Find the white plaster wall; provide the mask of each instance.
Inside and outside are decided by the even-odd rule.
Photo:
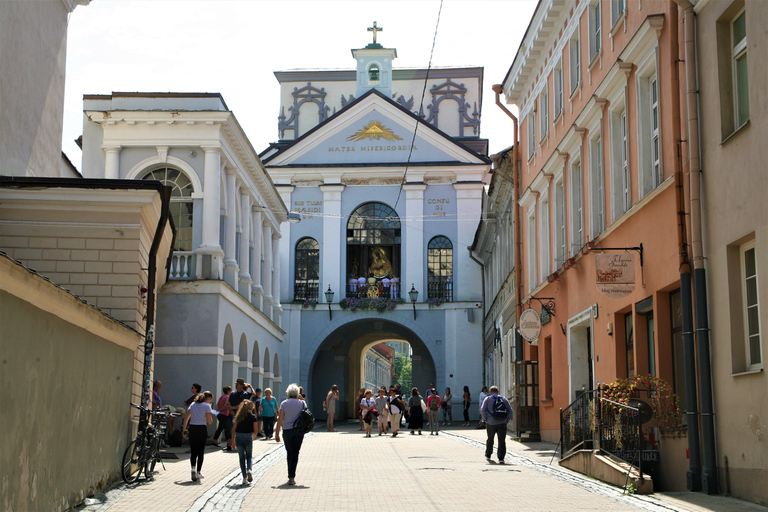
[[[3,175],[27,176],[59,176],[61,169],[61,156],[67,24],[67,10],[60,0],[40,1],[3,1],[0,10],[0,119],[0,171]]]

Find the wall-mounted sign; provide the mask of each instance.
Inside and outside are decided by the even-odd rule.
[[[598,291],[612,298],[618,298],[627,296],[635,290],[635,268],[634,253],[629,253],[617,254],[598,254],[595,256],[596,270],[596,280]]]
[[[520,317],[519,333],[527,341],[532,344],[537,342],[541,329],[541,319],[539,313],[535,310],[531,308],[523,310]]]

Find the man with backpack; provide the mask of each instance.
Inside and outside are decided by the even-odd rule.
[[[504,458],[506,454],[506,426],[512,418],[512,408],[507,398],[499,394],[499,390],[497,386],[490,387],[490,393],[485,399],[480,409],[481,420],[485,422],[487,437],[485,454],[487,462],[491,462],[491,456],[493,452],[494,440],[494,436],[498,436],[498,448],[497,452],[499,463],[504,465]]]

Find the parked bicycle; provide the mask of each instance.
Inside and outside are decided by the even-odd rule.
[[[156,463],[161,460],[161,448],[167,426],[167,420],[169,416],[180,416],[180,414],[173,413],[166,407],[159,410],[150,410],[143,406],[131,403],[131,406],[136,408],[140,411],[138,430],[136,437],[125,450],[122,462],[122,476],[126,483],[134,483],[140,476],[143,471],[146,479],[152,479]]]

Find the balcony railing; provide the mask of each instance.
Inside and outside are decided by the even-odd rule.
[[[169,280],[191,280],[195,279],[195,269],[196,253],[189,251],[174,251],[171,263],[169,278]]]
[[[319,280],[294,280],[294,301],[318,301],[319,293]]]
[[[371,278],[363,283],[355,279],[350,279],[346,288],[346,298],[376,298],[381,297],[395,300],[400,298],[401,283],[398,281],[393,283],[389,280],[385,281],[381,279]]]
[[[438,299],[444,302],[452,302],[453,296],[452,281],[448,280],[436,280],[428,282],[428,293],[427,300]]]

